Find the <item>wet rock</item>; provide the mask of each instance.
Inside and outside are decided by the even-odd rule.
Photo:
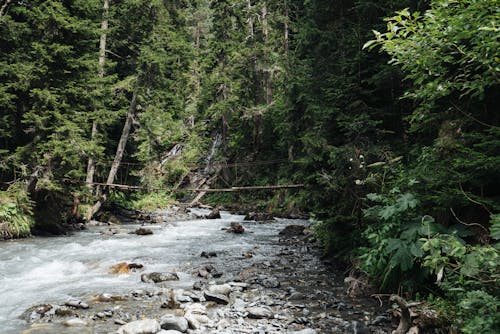
[[[118,325],[125,325],[126,323],[124,320],[120,319],[114,319],[114,323]]]
[[[213,293],[226,295],[227,297],[232,290],[231,286],[228,284],[223,284],[219,285],[210,285],[207,290]]]
[[[290,225],[286,227],[281,231],[280,230],[279,235],[286,237],[289,237],[300,236],[304,235],[304,231],[306,228],[305,226],[301,225]]]
[[[205,291],[204,294],[205,299],[208,301],[212,301],[218,303],[216,304],[221,304],[226,305],[229,303],[229,299],[225,295],[209,292],[211,291]]]
[[[236,222],[232,222],[231,224],[230,222],[230,228],[226,230],[226,232],[231,233],[240,234],[244,233],[245,229],[244,228],[241,224]]]
[[[220,211],[220,209],[218,208],[214,208],[209,214],[205,216],[205,219],[217,219],[221,218]]]
[[[382,315],[378,315],[371,323],[373,325],[378,325],[382,323],[387,323],[391,322],[391,318],[387,316]]]
[[[155,334],[161,330],[160,325],[157,320],[151,319],[146,319],[142,320],[133,321],[122,326],[117,330],[116,334]]]
[[[69,319],[64,322],[64,325],[69,327],[86,326],[88,325],[87,322],[81,319],[77,318],[71,318],[73,319]]]
[[[136,230],[135,229],[135,234],[140,235],[152,235],[153,233],[154,232],[150,229],[146,228],[140,228]]]
[[[266,213],[262,213],[250,212],[245,216],[244,220],[264,221],[267,221],[274,220],[274,217],[270,214]]]
[[[171,314],[168,314],[161,317],[160,321],[160,325],[162,329],[169,330],[176,330],[181,332],[185,332],[188,328],[188,321],[183,317],[176,316]]]
[[[215,277],[213,278],[218,278],[222,276],[224,274],[221,272],[217,271],[217,270],[213,265],[209,264],[199,268],[197,273],[199,277],[206,278]]]
[[[203,251],[200,256],[206,258],[217,257],[217,256],[216,252],[212,251],[211,252],[207,252]]]
[[[248,313],[247,317],[251,318],[256,319],[273,318],[273,314],[272,310],[268,307],[250,307],[246,309]]]
[[[143,268],[143,264],[133,263],[122,262],[117,264],[110,267],[109,273],[112,274],[126,274],[137,269],[139,269]]]
[[[179,280],[179,277],[177,273],[173,272],[162,273],[158,272],[154,272],[150,273],[145,273],[141,275],[141,281],[147,283],[157,283],[167,281],[172,281]]]
[[[81,309],[88,309],[89,307],[90,306],[86,303],[80,300],[76,300],[70,300],[65,303],[66,306],[68,306]]]
[[[175,330],[162,330],[157,333],[158,334],[182,334],[182,332]]]

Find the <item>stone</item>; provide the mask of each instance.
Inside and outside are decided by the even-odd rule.
[[[244,219],[245,220],[263,221],[267,221],[274,220],[274,218],[271,214],[265,213],[248,212]]]
[[[145,273],[141,275],[141,281],[147,283],[157,283],[166,281],[170,281],[179,280],[179,277],[177,273],[173,272],[162,273],[158,272],[154,272],[150,273]]]
[[[231,286],[228,284],[221,284],[219,285],[210,285],[208,288],[209,291],[213,293],[226,295],[226,296],[230,294],[232,290]]]
[[[89,307],[89,305],[83,301],[74,299],[75,300],[70,300],[65,303],[66,306],[69,306],[82,309],[88,309]]]
[[[188,328],[188,321],[183,317],[176,316],[171,314],[167,314],[167,315],[162,316],[160,320],[160,325],[162,329],[169,330],[176,330],[181,332],[185,332]]]
[[[244,233],[245,229],[244,228],[241,224],[236,222],[232,222],[231,224],[230,222],[230,228],[226,230],[226,232],[231,233],[240,234]]]
[[[258,306],[254,307],[250,307],[246,309],[248,313],[247,317],[250,318],[257,319],[272,318],[273,314],[272,310],[268,307],[261,307]]]
[[[155,334],[182,334],[182,332],[175,330],[162,330]]]
[[[218,303],[216,304],[221,304],[226,305],[229,303],[229,299],[225,295],[209,292],[211,291],[205,291],[204,294],[205,299],[208,301],[212,301]]]
[[[64,323],[65,326],[71,327],[82,326],[86,326],[88,325],[86,321],[78,318],[73,318],[66,320]]]
[[[220,209],[218,208],[214,208],[209,214],[205,216],[205,219],[217,219],[221,218],[220,211]]]
[[[154,232],[150,229],[146,228],[140,228],[136,230],[135,229],[135,234],[140,235],[152,235],[153,233]]]
[[[307,228],[303,225],[288,225],[290,226],[286,226],[283,230],[279,232],[279,235],[287,237],[300,236],[304,235],[304,230]]]
[[[144,319],[130,322],[122,326],[117,330],[116,334],[155,334],[161,330],[160,325],[157,320],[151,319]]]
[[[211,252],[207,252],[203,251],[200,256],[206,258],[217,257],[217,256],[216,252],[212,251]]]

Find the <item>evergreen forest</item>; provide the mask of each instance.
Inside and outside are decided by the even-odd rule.
[[[394,293],[429,305],[440,314],[442,333],[500,333],[500,108],[500,6],[497,0],[6,0],[0,0],[0,239],[20,238],[43,232],[61,234],[68,224],[88,221],[115,207],[148,211],[177,203],[206,204],[236,210],[252,210],[287,217],[310,216],[314,237],[322,243],[325,258],[332,258],[355,277],[382,293]],[[196,192],[192,189],[230,189],[234,187],[262,187],[257,191]]]

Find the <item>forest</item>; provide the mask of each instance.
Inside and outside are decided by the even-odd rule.
[[[177,203],[202,203],[238,210],[252,210],[290,217],[309,215],[314,223],[314,235],[324,247],[324,257],[333,258],[361,281],[369,282],[379,293],[397,293],[407,299],[426,303],[439,312],[444,333],[498,333],[500,329],[500,111],[500,6],[496,0],[9,0],[1,0],[0,9],[0,239],[20,238],[43,232],[61,234],[68,223],[85,222],[113,206],[147,211]],[[273,185],[286,187],[265,191],[196,193],[189,190]],[[129,185],[132,190],[112,185]]]

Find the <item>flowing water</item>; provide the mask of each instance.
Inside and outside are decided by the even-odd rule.
[[[113,275],[109,273],[109,267],[120,262],[134,262],[143,264],[146,272],[159,271],[177,271],[182,279],[174,284],[182,287],[191,285],[194,281],[190,272],[201,262],[200,253],[204,251],[213,251],[240,256],[243,251],[251,250],[257,243],[262,247],[273,244],[277,239],[278,231],[291,222],[287,220],[280,220],[273,224],[259,224],[257,228],[247,229],[248,233],[238,236],[221,231],[229,222],[242,221],[244,217],[222,212],[222,219],[210,220],[203,219],[149,226],[154,231],[154,235],[142,236],[127,233],[136,230],[140,225],[121,225],[121,233],[113,235],[103,235],[98,228],[76,233],[70,236],[43,238],[34,238],[0,243],[0,334],[19,333],[27,324],[19,318],[24,311],[31,306],[43,303],[63,303],[71,298],[84,299],[100,293],[126,293],[133,289],[143,288],[145,284],[140,281],[140,272],[123,275]]]

